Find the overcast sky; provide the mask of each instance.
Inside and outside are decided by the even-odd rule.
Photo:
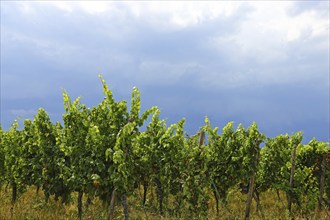
[[[62,88],[67,90],[71,98],[82,97],[82,102],[90,107],[95,106],[103,99],[102,86],[97,75],[101,72],[114,93],[116,100],[129,100],[133,85],[140,89],[143,110],[157,104],[161,110],[163,118],[167,119],[168,124],[174,123],[183,117],[187,118],[186,131],[192,135],[203,125],[205,116],[209,117],[213,126],[223,127],[228,121],[234,121],[237,126],[240,122],[247,128],[254,120],[258,124],[260,131],[271,137],[286,133],[290,134],[302,130],[307,143],[313,136],[322,141],[329,141],[330,126],[329,111],[329,1],[274,1],[172,2],[122,2],[50,1],[44,2],[30,1],[1,1],[1,125],[6,130],[16,118],[32,118],[39,107],[45,108],[53,121],[60,121],[64,110],[62,102]]]

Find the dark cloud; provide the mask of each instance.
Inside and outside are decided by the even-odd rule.
[[[54,121],[60,120],[63,112],[61,88],[65,88],[72,97],[82,96],[82,102],[89,106],[97,105],[103,98],[101,83],[96,74],[102,73],[118,100],[124,99],[129,101],[132,87],[136,86],[141,90],[143,110],[156,104],[162,111],[162,116],[168,119],[168,124],[175,123],[184,116],[187,120],[187,132],[192,135],[204,122],[204,117],[208,116],[214,126],[222,127],[229,121],[235,121],[236,125],[241,122],[247,127],[253,121],[257,122],[261,131],[270,136],[304,130],[306,142],[314,136],[325,141],[329,140],[329,34],[315,34],[313,27],[307,29],[294,40],[285,41],[285,33],[275,33],[267,30],[257,30],[252,18],[257,9],[251,4],[246,3],[237,8],[229,15],[221,13],[213,18],[201,18],[196,23],[180,25],[170,22],[171,18],[168,14],[160,15],[145,10],[138,17],[126,3],[112,3],[111,8],[105,13],[92,14],[79,7],[66,11],[49,4],[33,3],[26,4],[28,8],[23,10],[25,3],[1,3],[1,123],[6,130],[17,116],[31,118],[39,107],[46,108]],[[295,15],[307,10],[323,11],[318,4],[314,6],[299,5],[295,3],[288,10],[294,10]]]

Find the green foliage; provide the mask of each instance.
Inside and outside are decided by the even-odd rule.
[[[24,128],[22,131],[22,152],[21,156],[22,160],[22,167],[24,175],[24,181],[27,185],[32,186],[30,185],[35,185],[40,187],[42,184],[42,165],[40,161],[42,160],[39,147],[38,145],[38,141],[36,141],[37,135],[37,130],[35,124],[30,119],[26,119],[24,122]]]
[[[13,191],[12,195],[12,199],[13,203],[17,200],[17,196],[25,190],[26,186],[24,182],[24,178],[25,176],[23,167],[24,163],[22,156],[21,158],[22,152],[22,132],[18,130],[18,121],[14,121],[11,127],[8,131],[4,133],[2,141],[4,148],[5,157],[4,158],[5,178],[4,176],[5,181],[11,185]]]
[[[300,195],[301,198],[305,200],[305,205],[307,202],[308,208],[307,212],[314,208],[315,208],[316,203],[319,193],[320,182],[322,170],[324,170],[325,175],[325,179],[329,180],[330,176],[330,170],[329,163],[327,163],[326,158],[330,151],[330,146],[326,143],[317,141],[314,137],[307,145],[301,146],[297,150],[297,161],[299,169],[305,171],[299,176],[301,179],[301,184],[296,188],[302,188]],[[330,198],[330,185],[329,181],[325,181],[325,193],[327,196],[327,198]],[[323,157],[325,164],[322,164]]]
[[[260,144],[266,139],[265,135],[261,134],[258,129],[257,124],[254,122],[247,130],[245,136],[245,143],[244,141],[242,152],[244,157],[243,160],[243,169],[246,173],[245,172],[246,177],[250,177],[253,173],[257,172],[259,164],[260,156]]]
[[[67,163],[65,156],[65,154],[61,151],[59,143],[62,141],[61,130],[62,128],[58,122],[55,126],[50,120],[50,117],[44,109],[39,109],[37,114],[34,118],[34,123],[36,131],[35,137],[38,150],[37,154],[40,159],[36,164],[42,168],[41,175],[41,183],[37,183],[36,185],[42,184],[42,188],[46,196],[46,202],[49,196],[55,195],[57,199],[60,195],[65,203],[68,198],[70,192],[65,182],[64,173],[67,169],[65,164]]]
[[[290,138],[289,135],[280,135],[273,138],[268,138],[265,145],[261,150],[261,155],[260,168],[258,172],[258,189],[261,191],[265,191],[270,188],[280,190],[284,190],[288,186],[289,180],[290,170],[287,166],[291,159],[291,150],[289,146],[290,142]]]
[[[322,169],[321,164],[322,158],[329,149],[325,143],[319,142],[314,139],[310,141],[308,145],[302,145],[302,133],[298,132],[291,136],[287,135],[281,135],[271,139],[267,139],[265,147],[261,149],[261,158],[260,167],[258,171],[258,176],[257,185],[259,191],[265,191],[271,188],[284,191],[293,198],[293,202],[297,204],[302,213],[309,213],[314,210],[318,202],[320,175]],[[290,187],[289,183],[290,177],[290,171],[292,164],[291,156],[293,147],[297,146],[296,157],[296,167],[294,175],[293,187]],[[330,179],[327,175],[325,179]]]
[[[209,218],[210,202],[214,199],[226,206],[229,194],[242,184],[248,184],[250,178],[256,174],[256,190],[263,193],[271,189],[282,191],[291,196],[301,213],[308,213],[314,210],[318,201],[321,171],[325,169],[326,197],[330,197],[330,175],[329,166],[321,163],[325,154],[329,154],[329,144],[312,139],[307,146],[302,145],[302,132],[291,135],[281,135],[268,139],[258,130],[257,123],[252,123],[246,130],[240,123],[235,130],[232,121],[222,128],[222,133],[218,134],[218,127],[213,128],[208,118],[205,118],[205,123],[195,135],[187,136],[184,129],[185,119],[169,126],[160,117],[160,110],[155,106],[141,113],[141,101],[139,89],[133,87],[130,106],[124,101],[115,102],[112,92],[101,75],[100,77],[105,97],[103,101],[90,109],[80,102],[80,97],[73,101],[67,93],[63,90],[63,102],[64,106],[63,125],[58,122],[53,124],[45,109],[39,109],[33,120],[25,120],[23,129],[18,131],[18,124],[16,120],[8,131],[3,131],[0,125],[0,186],[4,183],[9,184],[13,190],[13,202],[17,193],[23,192],[26,187],[34,185],[43,189],[47,201],[53,194],[57,200],[61,196],[63,202],[69,202],[71,194],[75,191],[86,194],[91,199],[97,197],[108,204],[114,189],[124,201],[126,195],[138,200],[136,193],[143,185],[146,196],[148,187],[156,189],[158,209],[160,213],[168,212],[179,217],[186,209],[190,218]],[[289,185],[292,149],[297,147],[297,155],[293,186]],[[148,124],[144,126],[150,115],[153,115]],[[259,147],[265,140],[265,147]],[[153,200],[148,205],[153,206]]]
[[[4,135],[5,133],[2,128],[1,124],[0,123],[0,187],[2,187],[2,185],[5,180],[5,151],[4,147],[5,147],[3,139],[4,139]]]
[[[72,190],[85,192],[89,184],[91,184],[91,175],[90,171],[91,163],[90,153],[91,153],[87,147],[86,140],[88,133],[90,125],[89,116],[90,112],[85,105],[80,104],[80,98],[77,98],[73,103],[70,99],[69,95],[63,91],[64,107],[66,111],[63,115],[64,126],[63,130],[63,134],[61,142],[61,149],[68,158],[70,158],[69,162],[69,166],[68,173],[64,173],[66,183]],[[80,158],[84,158],[83,160]]]
[[[210,191],[212,184],[212,179],[209,175],[209,163],[211,159],[211,149],[203,145],[199,145],[201,136],[199,132],[193,136],[188,138],[183,150],[184,160],[186,163],[183,173],[185,174],[183,181],[183,193],[185,200],[188,204],[188,208],[191,213],[195,213],[196,217],[206,217],[207,215],[208,206],[207,205],[210,198]]]

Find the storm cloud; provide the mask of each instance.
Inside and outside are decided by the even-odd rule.
[[[86,1],[76,2],[56,1],[43,2],[3,1],[1,6],[1,123],[4,129],[8,129],[13,120],[33,117],[39,107],[44,107],[54,121],[61,121],[63,107],[61,94],[64,87],[73,98],[81,96],[82,102],[89,106],[97,105],[103,98],[101,83],[97,76],[101,72],[117,99],[130,99],[131,88],[136,85],[142,93],[142,104],[144,109],[156,105],[161,109],[163,117],[170,123],[174,123],[183,117],[187,119],[186,129],[189,134],[196,132],[203,123],[205,115],[209,117],[213,126],[223,127],[230,120],[248,126],[251,122],[256,121],[261,131],[270,137],[284,133],[292,133],[302,130],[307,141],[314,137],[323,141],[329,141],[329,85],[329,1],[248,2],[124,2]]]

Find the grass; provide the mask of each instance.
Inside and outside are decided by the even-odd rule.
[[[43,193],[40,190],[37,195],[35,187],[30,187],[27,191],[20,196],[13,207],[11,203],[11,190],[3,188],[0,192],[0,220],[45,220],[54,220],[65,219],[74,220],[78,219],[77,214],[77,194],[73,192],[71,202],[65,205],[51,197],[48,203],[45,202]],[[187,209],[182,208],[180,218],[172,214],[167,213],[161,217],[157,211],[156,196],[155,192],[149,192],[147,202],[144,208],[141,204],[141,191],[137,190],[134,195],[128,198],[128,202],[130,207],[130,215],[131,219],[146,219],[150,220],[163,219],[190,219]],[[211,199],[208,205],[209,214],[207,219],[244,219],[245,205],[247,200],[247,196],[235,190],[229,192],[227,206],[221,205],[219,215],[217,218],[215,207],[215,201]],[[264,213],[265,219],[290,219],[288,211],[286,209],[286,198],[284,194],[280,192],[280,199],[274,191],[269,191],[261,194],[261,203]],[[106,219],[107,213],[107,208],[102,202],[95,198],[87,209],[84,205],[83,212],[83,219],[89,219],[93,220],[102,219]],[[293,207],[295,218],[298,219],[323,220],[330,219],[330,213],[329,208],[318,214],[317,210],[313,210],[306,214],[298,211],[297,207]],[[252,219],[262,219],[260,212],[257,212],[255,203],[253,200],[250,217]],[[124,219],[123,212],[120,204],[116,205],[114,219]],[[171,208],[175,203],[174,198],[168,198],[165,202],[165,206]],[[86,203],[86,197],[84,197],[82,202]]]

